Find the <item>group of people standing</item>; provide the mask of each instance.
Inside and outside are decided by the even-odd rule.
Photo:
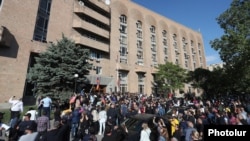
[[[27,112],[23,114],[24,108],[22,99],[19,99],[14,96],[13,96],[7,101],[11,104],[10,111],[10,122],[4,130],[9,141],[25,141],[29,140],[31,141],[35,140],[40,141],[39,137],[45,135],[45,133],[51,129],[50,126],[50,109],[52,102],[52,100],[47,96],[42,99],[41,99],[39,104],[41,109],[41,115],[38,115],[37,108],[35,107],[31,107]]]
[[[181,99],[163,98],[157,99],[152,96],[140,95],[119,94],[115,93],[109,94],[98,93],[92,94],[84,93],[86,94],[73,94],[69,99],[67,108],[58,102],[54,102],[55,107],[51,110],[52,99],[48,97],[43,97],[39,100],[37,109],[32,107],[24,116],[22,120],[20,116],[23,111],[23,104],[21,100],[11,97],[8,102],[12,104],[11,109],[11,118],[8,131],[11,131],[9,137],[9,141],[22,140],[37,141],[68,141],[72,139],[75,141],[97,141],[97,135],[100,135],[102,141],[130,141],[130,139],[126,125],[121,124],[126,119],[133,115],[146,113],[161,116],[171,113],[168,117],[171,127],[169,131],[162,119],[154,119],[154,127],[149,127],[147,122],[142,124],[139,140],[144,141],[200,141],[204,140],[203,131],[205,124],[227,125],[225,124],[234,125],[250,125],[250,104],[249,99],[219,99],[203,100],[198,98],[186,99],[187,98]],[[50,125],[51,116],[53,113],[53,125]]]

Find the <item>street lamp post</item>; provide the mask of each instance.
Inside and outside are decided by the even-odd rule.
[[[74,74],[75,82],[75,86],[74,91],[76,94],[76,88],[77,84],[76,81],[79,76],[78,74]]]

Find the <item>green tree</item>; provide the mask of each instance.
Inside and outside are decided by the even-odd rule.
[[[157,68],[158,70],[155,76],[155,81],[157,85],[159,91],[162,92],[172,92],[175,90],[180,89],[184,87],[184,85],[186,78],[186,70],[177,65],[174,65],[174,64],[170,62],[166,62],[165,64],[159,64],[159,66]]]
[[[248,87],[250,84],[250,11],[250,0],[233,0],[229,8],[216,19],[221,28],[224,30],[224,35],[210,42],[212,47],[213,48],[218,51],[223,62],[226,64],[224,65],[226,73],[231,80],[230,80],[234,85],[230,86],[236,91],[241,92],[250,92],[250,88]]]
[[[224,68],[223,68],[217,67],[219,68],[214,68],[213,72],[206,69],[198,68],[193,71],[190,71],[188,74],[187,80],[193,87],[194,88],[198,88],[203,89],[204,93],[204,95],[202,96],[208,97],[212,97],[218,95],[226,94],[232,88],[230,88],[232,84]]]
[[[206,86],[207,81],[209,78],[211,72],[209,70],[201,68],[198,68],[193,71],[189,71],[187,78],[187,80],[190,84],[191,82],[192,87],[195,88],[200,88],[204,90],[204,91],[208,91]]]
[[[73,93],[77,82],[80,84],[86,82],[86,78],[85,75],[87,75],[92,65],[87,61],[89,58],[89,50],[84,48],[80,46],[76,46],[74,42],[67,38],[63,35],[61,40],[57,41],[57,43],[49,45],[46,51],[42,53],[40,53],[38,57],[34,57],[36,62],[33,67],[31,67],[27,75],[27,81],[35,85],[33,91],[38,95],[49,95],[53,98],[68,99],[71,94]],[[78,74],[78,78],[76,79],[73,74]]]

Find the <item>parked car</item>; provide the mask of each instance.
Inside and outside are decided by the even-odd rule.
[[[131,141],[139,141],[140,137],[140,133],[142,129],[142,124],[143,122],[147,122],[150,129],[151,129],[152,131],[155,126],[153,122],[154,117],[156,117],[155,119],[156,123],[161,117],[163,119],[168,130],[170,136],[171,134],[171,127],[170,123],[167,118],[168,117],[162,117],[152,114],[138,114],[133,116],[132,116],[128,118],[122,123],[121,124],[126,126],[128,130],[128,140]]]

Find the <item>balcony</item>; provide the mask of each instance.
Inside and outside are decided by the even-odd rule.
[[[84,13],[86,15],[90,16],[95,19],[107,25],[110,25],[110,21],[109,18],[106,17],[91,9],[85,6],[81,6],[77,3],[75,3],[74,8],[74,12],[77,13]]]
[[[109,38],[109,31],[103,29],[99,27],[85,21],[80,19],[79,17],[75,16],[73,20],[73,28],[81,28],[89,31],[92,32],[94,31],[95,33],[106,38]]]
[[[129,71],[130,69],[128,64],[120,63],[118,66],[118,70],[120,70]]]
[[[102,43],[93,39],[83,36],[79,36],[81,35],[77,36],[73,36],[72,38],[75,42],[76,44],[80,44],[86,46],[100,50],[108,53],[109,51],[109,45],[104,43]]]
[[[102,9],[107,12],[110,13],[110,9],[109,6],[108,6],[103,2],[101,2],[97,0],[89,0],[89,1]]]

